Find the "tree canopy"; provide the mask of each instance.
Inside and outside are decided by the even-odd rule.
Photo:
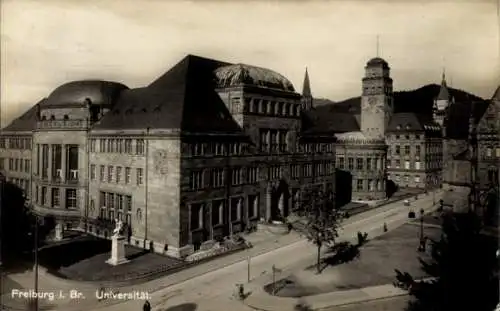
[[[2,252],[2,261],[7,263],[15,261],[21,257],[28,256],[34,245],[34,228],[35,218],[31,213],[26,203],[26,199],[23,190],[14,184],[9,182],[4,182],[1,197],[1,203],[0,232]],[[40,241],[44,240],[49,230],[45,227],[41,227],[38,236]]]
[[[481,225],[480,218],[474,213],[459,214],[453,213],[448,213],[443,216],[442,223],[442,235],[440,241],[431,241],[431,251],[432,259],[428,261],[420,260],[422,267],[427,274],[434,277],[434,281],[414,283],[409,277],[410,293],[415,299],[409,302],[407,311],[430,311],[459,310],[492,311],[498,301],[498,282],[496,250],[498,249],[498,238],[485,235],[481,233]]]
[[[305,221],[305,225],[301,231],[307,238],[310,241],[316,245],[318,250],[317,259],[318,272],[320,272],[320,255],[322,246],[327,245],[331,246],[335,244],[340,226],[341,214],[335,207],[335,200],[333,190],[329,189],[324,190],[316,188],[310,188],[303,191],[301,195],[300,202],[301,202],[299,210],[295,211],[298,215],[303,217]]]

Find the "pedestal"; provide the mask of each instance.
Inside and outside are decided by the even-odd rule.
[[[125,263],[129,262],[128,261],[125,256],[125,237],[117,236],[112,236],[111,240],[112,242],[111,257],[105,262],[107,263],[114,266],[119,265]]]

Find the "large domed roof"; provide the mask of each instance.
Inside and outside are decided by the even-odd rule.
[[[85,80],[83,81],[75,81],[64,84],[56,88],[41,105],[43,107],[63,107],[67,105],[84,104],[86,103],[86,99],[89,99],[93,105],[107,105],[112,104],[121,91],[128,89],[128,87],[120,83],[114,82],[95,80]]]
[[[281,90],[285,91],[294,92],[295,90],[291,82],[282,75],[269,69],[263,68],[242,64],[235,64],[233,65],[224,66],[215,70],[216,82],[219,87],[228,87],[244,85],[251,85]]]

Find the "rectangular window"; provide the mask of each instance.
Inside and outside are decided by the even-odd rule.
[[[231,201],[231,212],[230,210],[231,216],[231,220],[232,222],[239,221],[241,218],[242,208],[243,202],[242,198],[232,198]]]
[[[117,194],[116,197],[116,208],[121,211],[123,211],[124,204],[123,203],[123,195]]]
[[[260,150],[263,152],[269,152],[269,130],[261,129],[260,130]]]
[[[361,158],[357,158],[356,161],[356,166],[357,170],[363,170],[363,159]]]
[[[137,139],[136,142],[136,154],[140,155],[144,154],[144,139]]]
[[[366,163],[366,169],[368,170],[372,170],[372,160],[371,158],[367,158]]]
[[[258,217],[258,208],[259,204],[258,199],[258,195],[249,195],[248,198],[248,217],[249,219],[253,219]]]
[[[415,152],[416,156],[420,156],[421,151],[421,147],[420,145],[416,145],[415,148]]]
[[[125,139],[124,145],[125,153],[130,154],[132,154],[132,139]]]
[[[96,167],[93,163],[90,167],[90,176],[91,180],[95,180],[96,176]]]
[[[354,158],[350,157],[348,159],[348,170],[354,170]]]
[[[100,193],[100,198],[99,196],[100,201],[100,203],[99,201],[101,207],[105,207],[107,206],[106,199],[106,193],[102,191]]]
[[[130,183],[131,177],[131,169],[130,167],[126,167],[125,170],[125,183],[128,184]]]
[[[271,153],[274,153],[278,151],[278,134],[277,130],[270,130],[270,143]]]
[[[116,170],[116,175],[115,179],[116,183],[120,183],[121,179],[121,177],[122,167],[117,167]]]
[[[42,194],[41,201],[41,205],[44,206],[45,206],[47,202],[46,203],[47,197],[47,189],[46,187],[42,187],[41,196]]]
[[[421,168],[421,162],[417,161],[415,163],[415,168],[416,170],[420,170]]]
[[[122,139],[118,139],[117,142],[117,151],[118,153],[122,153],[124,148],[123,149],[124,145],[124,140]]]
[[[69,209],[76,209],[77,207],[77,190],[75,189],[66,189],[66,208]]]
[[[224,186],[225,183],[224,172],[225,174],[224,169],[220,168],[216,168],[212,170],[211,175],[211,182],[213,187],[220,187]]]
[[[395,159],[395,166],[396,168],[400,168],[401,166],[401,162],[398,158],[396,161]]]
[[[31,171],[30,162],[30,160],[25,160],[25,172],[28,173]]]
[[[236,167],[231,169],[231,184],[234,185],[241,185],[243,182],[243,171],[242,167]]]
[[[202,170],[197,170],[199,171],[195,171],[191,172],[190,181],[190,189],[195,190],[202,189],[204,185],[203,180],[203,175],[204,175]]]
[[[251,184],[255,183],[259,181],[259,168],[257,167],[249,167],[247,170],[247,183]]]
[[[105,139],[100,139],[99,142],[99,152],[103,153],[106,152],[106,144]]]
[[[363,180],[358,179],[357,182],[357,190],[359,191],[363,191]]]
[[[19,170],[19,159],[15,159],[15,166],[14,170],[17,171]]]
[[[0,158],[0,170],[4,170],[4,162],[5,164],[4,160],[6,160],[4,158]]]
[[[409,168],[410,170],[410,161],[405,161],[404,164],[404,169],[408,170]]]
[[[127,196],[129,195],[125,196],[125,210],[127,213],[131,213],[132,209],[132,196]]]
[[[340,169],[344,169],[345,167],[345,158],[343,157],[339,157],[338,164]]]
[[[96,141],[95,139],[91,139],[90,142],[90,152],[95,152],[96,146]]]
[[[103,182],[105,181],[105,167],[104,165],[100,165],[100,181]]]
[[[60,203],[60,194],[59,196],[60,191],[59,188],[52,188],[52,195],[51,193],[52,200],[51,198],[52,203],[52,207],[58,207]]]
[[[137,168],[136,175],[137,173],[137,185],[142,185],[143,183],[143,169],[141,168]]]
[[[400,155],[400,146],[396,145],[398,146],[395,146],[395,153],[396,155]]]
[[[108,182],[112,182],[113,174],[113,166],[108,166],[107,179]]]
[[[190,208],[191,212],[191,224],[190,229],[193,230],[203,228],[203,211],[204,209],[202,204],[192,204]]]
[[[290,173],[292,178],[295,179],[296,179],[300,177],[300,166],[297,164],[292,164],[290,167]]]
[[[410,147],[409,145],[405,145],[404,148],[404,154],[406,155],[410,155]]]
[[[223,224],[224,214],[224,200],[216,200],[212,201],[212,209],[211,213],[212,221],[212,225],[215,226]]]
[[[288,146],[287,139],[288,135],[287,131],[283,130],[280,130],[279,133],[279,151],[282,152],[287,152],[288,150]]]
[[[496,148],[496,157],[499,158],[500,158],[500,148]]]
[[[415,176],[414,179],[415,183],[420,183],[420,176]]]
[[[113,210],[115,207],[115,197],[114,193],[107,193],[107,205],[108,209]]]

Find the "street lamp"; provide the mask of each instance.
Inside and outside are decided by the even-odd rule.
[[[418,249],[419,252],[425,252],[425,241],[423,229],[424,219],[424,210],[422,209],[420,209],[420,241]]]

